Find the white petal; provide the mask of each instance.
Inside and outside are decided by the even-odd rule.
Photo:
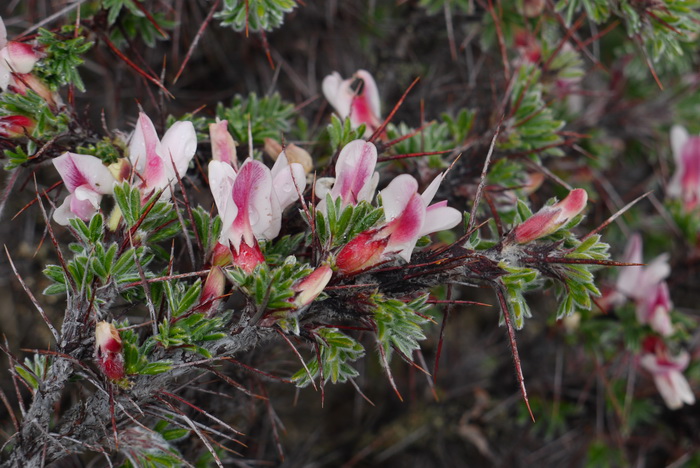
[[[665,375],[654,375],[654,381],[659,392],[668,408],[674,410],[680,408],[683,403],[679,395],[674,386],[674,378],[670,375]]]
[[[285,168],[275,174],[274,167],[272,173],[273,181],[273,190],[279,203],[281,212],[295,201],[299,199],[299,194],[303,193],[306,185],[306,179],[303,167],[299,163],[284,164]],[[282,153],[278,159],[278,163],[282,159],[286,160],[286,156]]]
[[[426,205],[429,206],[438,190],[440,185],[444,178],[445,174],[446,173],[442,173],[437,176],[434,179],[428,187],[424,191],[421,196]]]
[[[6,28],[1,16],[0,17],[0,49],[4,48],[6,46],[7,42],[7,33]]]
[[[228,164],[220,161],[210,161],[208,168],[208,175],[210,187],[214,200],[216,206],[223,225],[222,234],[230,228],[238,212],[236,205],[233,201],[232,194],[232,189],[236,178],[236,174],[232,167]]]
[[[69,220],[76,216],[70,211],[71,200],[74,194],[69,194],[64,200],[62,204],[54,211],[53,216],[54,221],[60,225],[65,226],[69,225]]]
[[[675,125],[671,128],[670,137],[671,144],[674,160],[678,166],[680,165],[682,158],[682,150],[689,138],[689,134],[685,128],[679,125]]]
[[[173,164],[174,162],[179,177],[183,177],[187,171],[189,163],[195,154],[197,146],[197,142],[195,130],[193,124],[189,121],[181,121],[173,124],[164,135],[161,141],[161,155],[165,161],[168,175],[173,173]]]
[[[458,225],[463,220],[462,213],[458,210],[451,207],[434,205],[427,208],[425,221],[423,227],[419,233],[419,237],[444,230],[450,229]]]
[[[347,117],[350,113],[351,106],[353,97],[353,93],[350,89],[350,84],[352,80],[343,80],[338,72],[333,72],[332,74],[325,77],[322,83],[322,88],[323,94],[342,119],[343,118]]]
[[[679,372],[672,372],[669,377],[671,381],[673,387],[677,396],[683,403],[690,404],[695,404],[695,397],[689,384],[689,383],[683,374]]]
[[[678,125],[674,125],[671,130],[670,137],[672,151],[675,164],[675,172],[667,187],[668,195],[673,198],[681,197],[682,193],[681,180],[685,170],[682,157],[683,148],[690,137],[686,129]]]
[[[10,84],[12,79],[11,70],[2,62],[0,62],[0,90],[6,90]]]

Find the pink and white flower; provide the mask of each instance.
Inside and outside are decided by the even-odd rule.
[[[513,237],[517,243],[524,244],[551,234],[557,231],[581,212],[585,208],[587,201],[587,192],[583,189],[574,189],[561,201],[551,206],[545,206],[532,216],[516,227],[513,231]]]
[[[281,228],[281,217],[283,210],[294,202],[304,190],[306,182],[303,167],[296,163],[290,164],[282,153],[271,170],[261,162],[249,159],[245,161],[237,173],[230,164],[219,161],[210,161],[209,166],[209,180],[214,200],[223,223],[220,243],[230,247],[234,262],[248,272],[264,260],[256,240],[269,240],[277,236]]]
[[[30,73],[40,56],[30,44],[7,40],[7,32],[2,18],[0,16],[0,89],[6,90],[13,80],[13,74],[25,74]]]
[[[194,127],[190,121],[177,122],[170,127],[161,140],[159,140],[154,125],[145,113],[140,112],[136,127],[129,144],[129,158],[136,172],[141,180],[140,189],[144,197],[156,190],[164,190],[163,195],[168,198],[171,196],[171,183],[184,176],[187,170],[188,166],[196,151],[197,143]]]
[[[99,209],[100,202],[103,195],[112,194],[115,180],[108,168],[103,164],[101,160],[93,156],[67,152],[52,161],[64,182],[69,193],[62,205],[55,210],[53,218],[59,225],[69,225],[69,219],[77,217],[87,222]]]
[[[341,197],[343,209],[349,205],[356,205],[361,201],[370,202],[374,196],[379,179],[379,175],[375,170],[377,159],[377,150],[374,144],[363,140],[356,140],[349,143],[341,150],[335,166],[336,178],[320,178],[315,185],[315,193],[321,200],[316,207],[323,212],[327,211],[325,197],[328,192],[333,200]]]
[[[670,356],[664,343],[658,337],[649,337],[644,343],[644,351],[640,359],[641,366],[651,374],[655,384],[667,407],[673,410],[681,408],[685,404],[691,405],[695,403],[695,396],[688,382],[682,372],[687,368],[690,360],[689,354],[683,351],[674,357]]]
[[[435,178],[421,196],[417,193],[418,183],[412,176],[405,174],[397,176],[381,193],[386,222],[382,227],[363,232],[341,249],[336,258],[336,265],[341,272],[349,274],[364,270],[382,261],[389,259],[391,255],[397,255],[409,263],[414,248],[419,238],[425,235],[454,227],[461,221],[462,215],[458,210],[448,207],[446,201],[430,204],[444,177],[444,173]]]
[[[323,94],[341,118],[350,118],[353,128],[357,128],[362,124],[366,125],[365,137],[369,136],[381,126],[380,113],[380,101],[377,86],[371,74],[365,70],[358,70],[351,78],[343,80],[338,72],[334,72],[323,79],[322,86]],[[362,86],[359,92],[353,90],[352,85],[357,79],[362,80]]]
[[[676,170],[668,186],[668,196],[681,200],[686,211],[691,211],[695,209],[700,202],[700,136],[690,136],[685,128],[676,125],[672,127],[670,137],[673,155],[676,166]]]
[[[614,290],[605,302],[614,305],[619,306],[630,300],[635,302],[637,319],[642,324],[649,324],[652,329],[663,336],[672,335],[673,329],[669,313],[673,306],[671,302],[667,285],[664,280],[670,273],[670,267],[668,263],[669,254],[662,254],[645,266],[637,266],[623,267],[617,280]],[[642,237],[638,234],[634,234],[630,239],[623,258],[624,263],[642,263]]]

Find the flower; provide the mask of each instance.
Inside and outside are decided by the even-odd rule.
[[[431,233],[452,228],[461,221],[462,215],[458,210],[448,207],[446,200],[430,205],[444,177],[444,173],[436,177],[421,196],[417,194],[418,183],[412,176],[405,174],[397,176],[381,193],[386,222],[382,227],[366,231],[360,234],[343,247],[336,257],[336,265],[341,272],[348,274],[364,270],[388,258],[388,254],[396,254],[409,263],[414,248],[419,238]]]
[[[318,179],[315,188],[316,195],[321,199],[317,206],[318,211],[326,212],[325,196],[328,192],[333,200],[341,198],[341,210],[350,205],[356,205],[361,201],[372,201],[379,179],[379,175],[375,170],[377,159],[377,150],[374,144],[361,140],[354,140],[346,145],[341,151],[338,157],[335,168],[336,178],[324,178]]]
[[[30,73],[40,56],[31,45],[14,41],[8,41],[6,29],[2,19],[0,16],[0,89],[6,90],[13,80],[13,74],[25,74]]]
[[[641,356],[640,361],[641,366],[651,374],[654,380],[655,384],[667,407],[674,410],[680,408],[684,404],[695,404],[695,397],[688,382],[681,372],[687,368],[690,359],[688,353],[683,351],[674,357],[670,356],[664,343],[657,337],[647,337],[643,345],[644,351]]]
[[[219,242],[230,247],[234,262],[248,272],[264,260],[256,239],[272,239],[278,235],[281,228],[281,215],[284,209],[293,203],[304,189],[306,183],[303,167],[298,163],[289,164],[285,156],[281,154],[271,170],[260,162],[250,158],[245,161],[238,172],[229,164],[219,161],[210,161],[209,166],[209,176],[210,186],[223,226]]]
[[[177,122],[170,127],[160,141],[152,122],[145,113],[141,112],[129,145],[129,158],[135,170],[141,179],[140,189],[144,197],[155,190],[164,190],[164,194],[168,199],[171,195],[170,190],[170,182],[184,176],[187,170],[189,163],[195,154],[197,143],[194,127],[190,121]]]
[[[669,314],[672,306],[667,285],[664,280],[670,273],[670,267],[668,263],[668,254],[663,254],[657,257],[646,266],[634,266],[624,267],[617,279],[614,290],[604,302],[613,305],[620,306],[630,299],[635,302],[637,320],[642,324],[649,324],[651,328],[663,336],[669,336],[673,330]],[[642,263],[642,237],[638,234],[634,234],[630,239],[626,248],[623,259],[624,263]]]
[[[673,155],[676,166],[676,170],[668,186],[668,195],[681,200],[686,211],[691,211],[695,209],[700,201],[700,136],[690,136],[685,128],[676,125],[671,128],[670,137]]]
[[[366,124],[365,137],[372,135],[381,125],[380,114],[380,101],[377,86],[371,74],[365,70],[358,70],[351,78],[343,80],[339,73],[335,72],[325,77],[322,83],[323,94],[339,115],[342,118],[350,117],[353,128],[357,128],[362,124]],[[352,84],[357,79],[362,80],[362,86],[359,92],[352,89]]]
[[[98,210],[102,195],[112,194],[115,180],[108,168],[104,166],[101,160],[93,156],[67,152],[51,161],[61,176],[69,193],[61,206],[56,209],[52,217],[59,225],[68,225],[71,218],[78,217],[84,221],[88,221]]]
[[[124,364],[124,359],[121,353],[122,349],[122,341],[118,332],[113,324],[105,321],[97,323],[95,335],[96,353],[99,366],[103,373],[111,380],[120,380],[125,377]]]
[[[513,232],[513,236],[516,242],[520,244],[527,243],[554,233],[576,216],[585,208],[587,201],[587,194],[585,190],[581,189],[574,189],[563,200],[556,204],[551,206],[543,206],[538,212],[516,227]]]

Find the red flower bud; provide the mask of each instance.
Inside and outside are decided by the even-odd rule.
[[[514,235],[515,241],[521,245],[551,234],[555,232],[581,212],[585,208],[587,200],[587,194],[585,190],[581,189],[575,189],[570,192],[565,199],[552,206],[546,206],[514,229]]]
[[[345,274],[355,273],[368,268],[380,262],[383,254],[389,241],[389,237],[385,237],[377,239],[378,234],[382,231],[364,231],[343,247],[336,257],[336,265],[339,271]]]
[[[96,350],[99,365],[103,373],[111,380],[120,380],[125,377],[124,364],[124,360],[121,353],[122,349],[122,341],[114,325],[110,323],[103,321],[97,324],[95,336]]]

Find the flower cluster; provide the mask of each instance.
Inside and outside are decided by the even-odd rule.
[[[132,171],[144,201],[156,191],[162,191],[162,197],[171,198],[171,185],[184,175],[196,150],[196,136],[191,122],[177,122],[167,131],[162,140],[159,140],[152,122],[144,113],[140,113],[135,130],[129,144],[129,158],[131,166],[123,158],[111,168],[106,167],[100,159],[94,156],[67,152],[52,161],[69,193],[62,205],[53,213],[54,220],[61,225],[67,225],[70,219],[77,217],[85,221],[89,220],[99,209],[102,196],[113,194],[114,184],[126,177]]]

